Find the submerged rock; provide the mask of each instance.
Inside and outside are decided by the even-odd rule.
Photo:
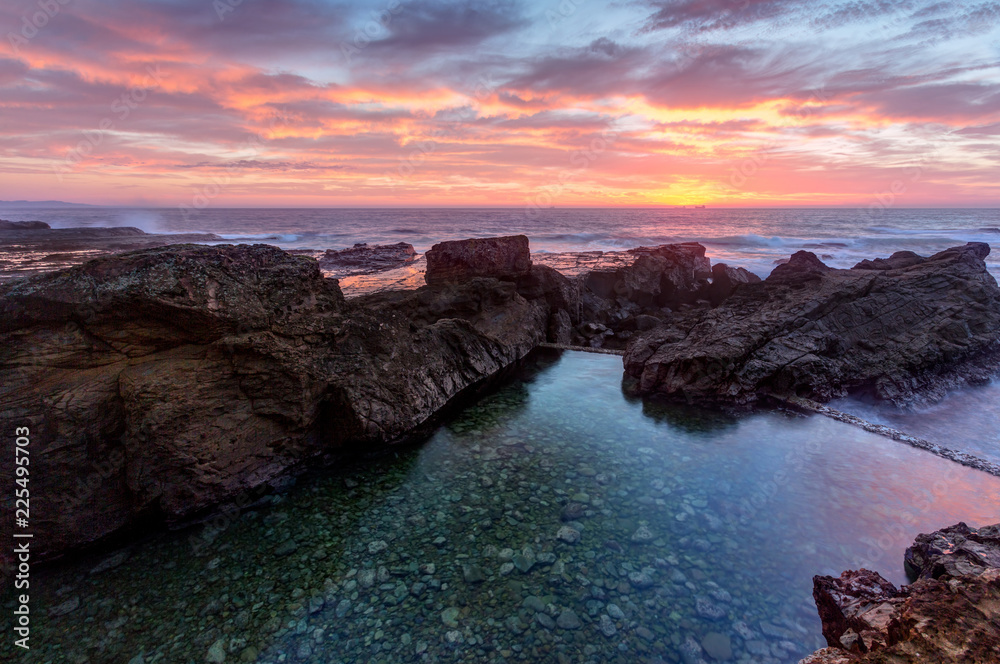
[[[868,570],[844,572],[839,578],[818,576],[814,578],[814,596],[823,624],[823,633],[830,647],[803,660],[802,664],[884,663],[915,664],[922,661],[946,664],[995,662],[1000,649],[1000,571],[997,562],[999,524],[975,531],[961,523],[930,535],[920,535],[906,556],[919,579],[912,585],[899,589],[876,573]],[[968,565],[974,549],[984,554],[979,564]]]
[[[800,396],[825,401],[855,389],[869,389],[875,396],[900,404],[910,402],[919,395],[934,396],[958,381],[984,379],[1000,357],[1000,289],[983,262],[991,249],[984,243],[952,248],[921,261],[894,261],[892,269],[831,269],[810,252],[797,252],[787,264],[778,266],[764,282],[744,284],[717,309],[691,313],[678,325],[659,327],[632,340],[624,360],[632,389],[642,394],[657,393],[690,400],[749,404],[769,393]]]

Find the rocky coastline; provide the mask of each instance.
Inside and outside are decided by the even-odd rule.
[[[903,403],[987,374],[999,346],[1000,291],[984,265],[989,246],[974,243],[925,258],[900,254],[845,270],[833,270],[803,251],[762,281],[744,269],[711,264],[702,246],[694,243],[637,249],[571,276],[532,261],[527,238],[519,236],[439,243],[425,255],[424,287],[345,298],[337,279],[325,277],[318,260],[265,245],[169,245],[103,256],[81,265],[0,284],[0,311],[7,323],[1,335],[0,364],[9,378],[0,392],[3,419],[28,423],[40,450],[35,523],[42,535],[39,555],[53,556],[93,544],[142,524],[181,525],[271,486],[307,467],[331,462],[348,451],[377,449],[404,439],[449,405],[543,343],[625,350],[626,387],[639,394],[746,407],[773,394],[825,401],[848,390],[868,389],[881,398]],[[384,264],[412,264],[414,252],[402,246],[387,249],[359,247],[334,257],[349,263],[369,252]]]
[[[877,573],[866,569],[844,572],[840,577],[818,576],[814,578],[814,596],[829,647],[802,660],[800,664],[907,664],[921,662],[944,664],[988,664],[1000,660],[1000,524],[974,529],[960,523],[933,533],[920,535],[905,554],[905,564],[914,584],[897,588]]]

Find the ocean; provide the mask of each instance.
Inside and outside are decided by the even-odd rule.
[[[896,251],[909,250],[925,255],[971,241],[1000,242],[1000,209],[797,209],[563,208],[542,210],[532,217],[522,208],[482,209],[209,209],[189,214],[175,208],[78,208],[50,209],[0,209],[0,216],[12,220],[43,220],[55,227],[94,226],[133,226],[155,233],[211,232],[237,243],[263,242],[289,249],[341,249],[363,241],[372,244],[409,242],[421,253],[442,240],[516,234],[528,235],[533,252],[608,251],[675,242],[698,241],[705,245],[713,261],[745,267],[765,278],[778,262],[798,250],[810,250],[834,267],[850,267],[862,259],[887,256]],[[988,262],[995,276],[1000,276],[1000,252],[995,252]]]

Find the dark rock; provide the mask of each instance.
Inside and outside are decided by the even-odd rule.
[[[0,220],[0,231],[21,230],[47,230],[51,229],[50,225],[41,221],[16,221]]]
[[[600,298],[612,300],[620,297],[641,307],[673,307],[685,303],[693,303],[699,299],[712,275],[710,261],[705,255],[705,248],[697,242],[653,247],[642,247],[629,251],[637,256],[631,265],[614,270],[602,270],[589,272],[584,279],[585,288]]]
[[[712,266],[712,283],[707,289],[707,297],[713,306],[718,306],[733,294],[738,287],[744,284],[758,283],[762,280],[756,275],[741,267],[734,268],[722,263]]]
[[[340,250],[327,250],[319,259],[321,269],[338,277],[372,274],[400,267],[414,261],[416,253],[412,244],[401,242],[393,245],[370,245],[363,243],[356,244],[351,248]]]
[[[877,397],[902,405],[922,396],[936,396],[942,388],[966,380],[981,380],[991,372],[1000,354],[1000,289],[982,261],[989,252],[988,244],[972,243],[940,253],[910,267],[892,270],[837,270],[826,267],[814,255],[800,251],[763,282],[744,284],[716,310],[685,312],[687,318],[639,335],[630,342],[625,359],[626,372],[634,381],[630,388],[640,393],[658,393],[686,399],[748,404],[768,393],[803,396],[824,402],[854,389],[867,389]]]
[[[885,270],[902,269],[923,263],[926,259],[911,251],[900,251],[891,255],[889,259],[883,259],[879,258],[872,260],[864,260],[855,265],[852,269],[861,270]]]
[[[839,578],[817,576],[814,580],[814,595],[823,625],[823,633],[830,647],[802,660],[802,664],[844,664],[851,662],[870,664],[915,664],[929,662],[947,664],[995,662],[1000,651],[1000,569],[996,565],[996,534],[1000,532],[1000,524],[974,531],[962,523],[932,534],[919,536],[914,546],[923,574],[913,585],[897,589],[877,573],[866,570],[845,573]],[[982,564],[968,565],[977,549],[986,553]],[[935,569],[941,572],[936,579],[930,572]],[[908,551],[908,560],[915,556]]]
[[[929,534],[920,534],[912,546],[907,549],[905,555],[905,562],[908,573],[914,578],[939,578],[946,574],[953,577],[968,575],[976,576],[990,569],[1000,568],[1000,525],[988,526],[977,530],[970,528],[963,522]]]
[[[531,268],[531,262],[528,238],[523,235],[513,236],[449,241],[436,244],[426,253],[427,265],[425,280],[430,285],[457,283],[476,277],[517,278],[527,274]]]
[[[525,299],[512,282],[480,277],[451,285],[360,297],[345,302],[335,279],[324,279],[315,260],[262,245],[214,246],[177,245],[101,258],[73,268],[0,285],[0,365],[5,377],[0,389],[0,417],[31,427],[33,445],[44,450],[31,477],[39,496],[32,515],[39,555],[50,555],[104,538],[146,518],[177,525],[202,516],[227,500],[246,505],[311,459],[329,459],[349,447],[370,447],[395,442],[434,416],[448,402],[520,358],[545,339],[553,313],[548,297],[561,277],[549,274],[540,299]],[[11,523],[2,524],[0,535],[9,535]]]

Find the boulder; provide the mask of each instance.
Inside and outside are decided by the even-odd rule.
[[[327,250],[319,259],[321,269],[340,277],[373,274],[401,267],[416,260],[416,253],[413,245],[403,242],[390,245],[369,245],[365,243],[359,243],[350,248],[339,250]]]
[[[489,277],[505,279],[520,277],[528,273],[531,267],[531,261],[528,238],[523,235],[502,237],[482,238],[443,242],[436,244],[426,253],[427,267],[424,280],[430,285],[457,283],[475,277]]]
[[[913,547],[922,548],[931,543],[956,542],[959,546],[955,551],[934,549],[932,566],[942,571],[939,577],[924,573],[913,585],[898,589],[875,572],[864,570],[844,573],[838,578],[820,576],[814,577],[814,595],[823,625],[823,633],[830,647],[802,660],[801,664],[845,664],[851,662],[862,664],[915,664],[929,662],[940,664],[995,663],[1000,652],[1000,569],[995,564],[995,535],[1000,532],[1000,524],[974,531],[962,523],[928,535],[920,535]],[[964,573],[970,549],[963,550],[961,541],[980,536],[988,556],[972,573]],[[963,572],[956,575],[944,570]]]
[[[572,292],[563,277],[543,270],[525,282],[525,298],[514,282],[478,277],[456,284],[344,299],[335,279],[324,279],[316,260],[263,245],[219,246],[176,245],[101,258],[70,269],[0,285],[0,314],[6,322],[0,336],[0,418],[31,428],[34,554],[47,557],[97,541],[141,523],[182,524],[206,515],[223,503],[246,504],[306,464],[331,461],[354,449],[369,449],[398,441],[428,422],[448,403],[475,388],[546,340],[555,319],[570,315],[559,306]],[[0,461],[2,476],[13,474],[12,455]],[[2,523],[0,536],[9,537],[11,522]]]
[[[991,249],[980,242],[950,249],[916,263],[888,270],[829,268],[811,253],[799,252],[762,282],[743,284],[716,309],[691,312],[670,326],[662,326],[631,339],[624,361],[632,390],[644,394],[656,393],[696,401],[722,401],[737,405],[751,404],[767,394],[796,395],[824,402],[853,390],[867,390],[876,397],[901,404],[940,396],[946,387],[990,376],[1000,358],[1000,289],[983,262]]]
[[[920,534],[912,546],[908,548],[905,554],[905,563],[908,574],[915,578],[939,578],[946,574],[953,577],[965,575],[977,576],[990,569],[1000,568],[1000,526],[988,526],[977,530],[969,527],[963,522],[929,534]]]

